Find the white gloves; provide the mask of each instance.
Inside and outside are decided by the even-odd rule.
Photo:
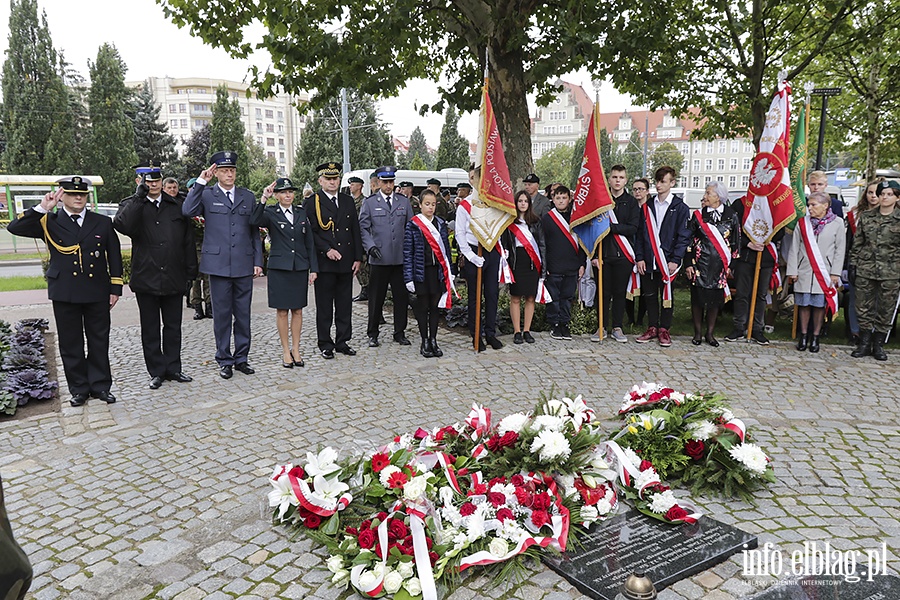
[[[406,289],[411,293],[415,293],[415,287],[414,282],[411,281],[406,283]]]
[[[485,262],[485,258],[482,256],[475,255],[466,258],[477,268],[479,268],[483,266]]]

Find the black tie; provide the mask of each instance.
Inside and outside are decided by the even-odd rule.
[[[226,191],[226,196],[228,200],[229,204],[233,203],[232,202],[231,193],[230,191]]]
[[[286,218],[290,221],[292,220],[292,214],[290,210],[285,210],[284,213]]]
[[[391,197],[387,195],[386,200],[387,206],[389,212],[391,209]]]
[[[79,221],[79,220],[81,217],[81,215],[79,214],[74,214],[70,215],[74,223],[78,226],[80,226]]]

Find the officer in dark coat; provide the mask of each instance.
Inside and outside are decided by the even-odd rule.
[[[248,375],[255,373],[248,363],[250,344],[250,320],[253,278],[261,276],[263,256],[261,240],[257,228],[250,225],[250,215],[256,200],[253,194],[245,188],[235,186],[237,153],[231,151],[220,151],[211,156],[213,164],[200,175],[188,194],[182,207],[183,215],[190,217],[203,216],[205,221],[204,239],[199,269],[210,276],[211,299],[215,308],[213,314],[215,339],[217,348],[216,355],[220,377],[230,379],[234,369]],[[234,351],[231,350],[232,329],[234,333]],[[215,185],[208,184],[214,176],[218,180]]]
[[[69,390],[72,394],[71,406],[81,406],[91,396],[112,404],[117,400],[110,391],[112,380],[109,358],[110,311],[115,305],[122,292],[122,260],[119,241],[110,218],[86,209],[90,180],[76,176],[59,180],[59,187],[55,192],[46,194],[39,205],[29,209],[10,223],[7,229],[13,235],[45,239],[51,259],[47,270],[48,296],[52,302],[58,333],[59,348]],[[50,213],[61,202],[63,208]],[[84,351],[85,337],[87,341],[87,357]]]
[[[357,214],[352,197],[339,192],[341,167],[338,163],[330,162],[318,166],[320,190],[305,201],[304,208],[308,214],[315,243],[319,273],[315,285],[316,319],[318,347],[325,359],[333,359],[336,351],[351,357],[357,352],[347,344],[352,337],[352,281],[359,268],[362,257],[362,245]],[[330,337],[332,321],[335,326],[335,338]]]
[[[198,273],[193,223],[181,213],[183,200],[162,191],[161,164],[155,161],[149,161],[135,167],[136,172],[140,177],[136,194],[121,201],[113,222],[115,229],[132,239],[132,271],[129,285],[134,292],[140,312],[142,349],[146,365],[151,378],[149,385],[150,389],[158,389],[165,380],[189,382],[193,379],[182,372],[181,351],[182,299],[192,279],[196,278]],[[159,328],[162,320],[162,336]]]
[[[379,328],[388,287],[392,290],[394,327],[393,340],[402,345],[411,345],[405,334],[408,318],[408,293],[405,285],[403,271],[403,248],[406,225],[412,218],[412,208],[407,197],[393,191],[396,169],[393,165],[378,168],[380,190],[365,199],[360,210],[359,221],[363,249],[368,256],[371,275],[367,333],[370,348],[379,346]]]

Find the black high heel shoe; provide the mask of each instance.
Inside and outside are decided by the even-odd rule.
[[[718,341],[713,337],[712,336],[708,336],[704,339],[706,339],[707,344],[711,346],[712,347],[719,347],[720,345]]]
[[[694,337],[696,338],[692,338],[691,343],[695,346],[700,346],[702,342],[701,338],[700,338]]]
[[[292,354],[291,356],[291,362],[284,362],[286,361],[282,360],[282,366],[285,368],[293,368],[294,364]]]
[[[302,357],[299,361],[295,359],[294,360],[293,351],[291,350],[290,352],[292,360],[293,361],[292,366],[300,367],[304,367],[305,365],[304,361]]]

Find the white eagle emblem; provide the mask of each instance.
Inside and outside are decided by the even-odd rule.
[[[770,166],[767,158],[764,158],[757,162],[751,175],[751,183],[753,187],[760,187],[770,184],[778,172],[778,169],[773,166]]]

